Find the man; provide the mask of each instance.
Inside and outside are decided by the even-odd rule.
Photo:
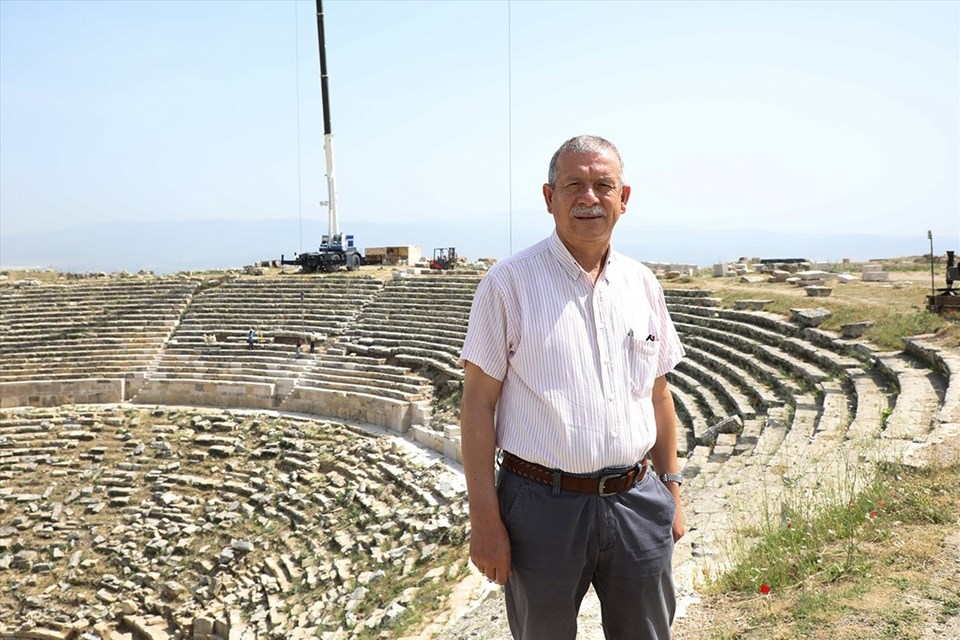
[[[470,505],[472,563],[489,579],[505,586],[507,613],[513,637],[519,640],[574,640],[580,603],[591,583],[600,599],[605,637],[609,640],[668,640],[675,609],[672,569],[673,544],[684,534],[676,444],[676,417],[665,375],[684,355],[657,280],[645,266],[611,250],[612,231],[626,208],[631,188],[623,183],[623,163],[615,146],[601,137],[582,136],[566,141],[553,156],[543,194],[556,226],[551,237],[497,264],[478,285],[462,354],[466,376],[461,410],[463,463]],[[494,456],[499,447],[503,456],[499,478],[494,479]],[[650,458],[659,477],[643,465]]]

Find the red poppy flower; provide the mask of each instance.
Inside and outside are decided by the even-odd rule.
[[[768,595],[770,593],[771,589],[766,583],[760,585],[759,589],[760,593],[764,595]]]

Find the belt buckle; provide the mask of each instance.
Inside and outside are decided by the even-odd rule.
[[[615,495],[620,491],[606,492],[605,489],[605,485],[606,481],[624,478],[626,474],[610,474],[599,477],[598,492],[599,497],[607,497]]]

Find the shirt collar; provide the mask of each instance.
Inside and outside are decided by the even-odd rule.
[[[549,247],[551,253],[556,260],[563,271],[572,279],[577,279],[585,272],[578,262],[574,258],[560,239],[555,229],[550,238]],[[611,271],[616,269],[617,262],[615,253],[611,245],[608,251],[606,263],[605,267],[602,271],[599,279],[609,282]]]

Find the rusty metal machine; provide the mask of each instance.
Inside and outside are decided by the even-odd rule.
[[[946,251],[947,260],[946,267],[946,279],[947,287],[936,289],[932,287],[931,295],[927,296],[927,309],[938,314],[960,314],[960,286],[954,286],[956,282],[960,285],[960,267],[956,262],[956,251]],[[931,253],[931,273],[933,270],[933,257]]]
[[[452,269],[456,266],[457,260],[456,247],[447,247],[445,248],[438,248],[434,249],[434,257],[430,264],[430,268],[436,270],[447,270]]]

